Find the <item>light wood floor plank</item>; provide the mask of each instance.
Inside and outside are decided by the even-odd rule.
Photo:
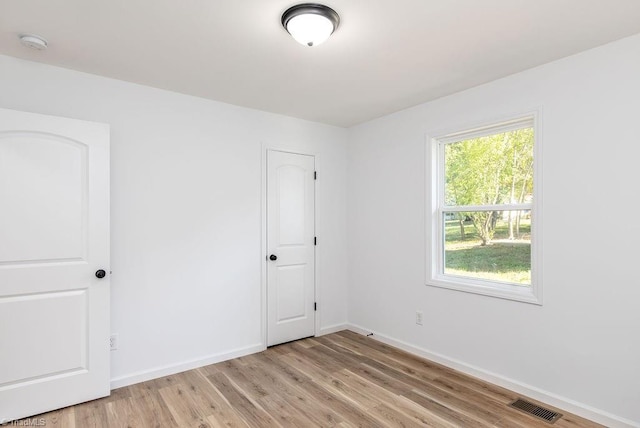
[[[183,373],[184,382],[189,388],[190,394],[194,395],[198,407],[205,409],[203,411],[206,416],[208,421],[214,426],[237,427],[246,427],[247,425],[230,404],[200,370],[194,370]]]
[[[139,427],[143,426],[143,415],[138,410],[131,398],[123,398],[121,399],[112,401],[105,404],[107,415],[110,425],[122,427]]]
[[[106,410],[105,403],[98,400],[76,405],[74,410],[75,416],[75,422],[77,427],[96,428],[109,428],[109,421]]]
[[[274,418],[282,427],[293,427],[300,426],[303,422],[305,418],[298,410],[281,397],[274,388],[266,386],[270,383],[264,383],[258,376],[251,376],[255,372],[250,369],[251,364],[242,365],[235,360],[231,360],[221,365],[225,369],[221,370],[234,382],[238,385],[251,400],[255,402]]]
[[[321,427],[353,428],[358,427],[424,427],[447,428],[469,427],[548,428],[548,423],[510,407],[509,403],[520,396],[516,393],[419,357],[351,331],[342,331],[326,336],[306,339],[269,348],[263,352],[117,389],[108,397],[36,416],[15,423],[25,425],[43,422],[48,426],[63,428],[174,428]],[[600,425],[564,411],[524,397],[520,397],[563,414],[553,426],[557,428],[594,428]]]
[[[372,409],[374,413],[382,418],[387,425],[394,426],[410,428],[427,426],[428,425],[421,424],[414,420],[384,404],[380,404]]]
[[[232,407],[248,425],[252,427],[256,426],[273,427],[279,426],[273,417],[269,414],[253,400],[248,397],[245,392],[238,387],[223,373],[215,374],[207,377],[211,383],[215,386],[226,399]]]
[[[148,427],[158,428],[165,427],[178,427],[177,423],[168,409],[159,393],[156,382],[145,382],[127,387],[131,394],[132,400],[135,404],[135,408],[142,418],[142,427]]]
[[[163,401],[179,427],[189,427],[212,428],[206,421],[207,417],[206,410],[199,407],[195,401],[194,397],[184,385],[180,384],[175,384],[162,388],[158,391]]]
[[[424,408],[402,395],[398,395],[363,378],[347,370],[344,370],[335,374],[341,381],[350,386],[360,394],[368,396],[372,401],[385,404],[397,411],[413,419],[419,424],[424,426],[450,428],[455,426],[435,414],[425,412]]]
[[[300,381],[300,377],[294,377],[280,370],[280,366],[274,366],[271,357],[265,358],[261,355],[251,356],[254,364],[250,365],[248,370],[255,370],[251,375],[262,382],[273,386],[270,388],[288,402],[302,414],[307,418],[311,426],[337,426],[344,422],[336,412],[330,408],[325,403],[319,402],[305,390],[304,385],[312,380],[305,377],[308,380]],[[286,354],[278,354],[279,357]],[[283,364],[280,360],[278,364]]]
[[[68,407],[66,408],[57,410],[24,420],[25,424],[22,426],[43,426],[42,424],[47,427],[64,428],[76,428],[75,419],[75,407]],[[27,421],[32,425],[27,425]]]

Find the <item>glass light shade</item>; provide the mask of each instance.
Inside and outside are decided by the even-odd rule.
[[[327,40],[334,31],[334,24],[327,18],[321,15],[315,14],[301,14],[290,19],[285,26],[287,30],[295,40],[304,45],[311,46],[316,46]]]

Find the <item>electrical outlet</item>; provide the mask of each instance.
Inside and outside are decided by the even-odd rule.
[[[110,337],[110,350],[113,351],[118,349],[118,334],[112,334]]]
[[[423,325],[423,313],[420,311],[416,311],[416,324],[419,325]]]

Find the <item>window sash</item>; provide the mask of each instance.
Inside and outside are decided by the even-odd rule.
[[[439,208],[439,212],[463,212],[470,211],[474,212],[481,211],[520,211],[529,210],[533,209],[533,203],[524,203],[522,204],[512,204],[480,205],[459,205],[454,206],[450,205],[445,205]]]
[[[436,271],[437,278],[441,279],[466,283],[474,283],[475,286],[489,287],[493,284],[502,287],[523,287],[527,289],[531,288],[533,284],[533,252],[529,259],[529,265],[530,273],[528,282],[514,282],[504,279],[490,278],[474,275],[470,272],[469,274],[460,274],[447,272],[447,234],[446,230],[447,226],[447,222],[453,219],[446,219],[446,215],[455,211],[443,211],[439,213],[439,220],[437,223],[438,230],[435,236],[439,236],[439,244],[440,253],[437,258],[438,264]],[[533,249],[535,244],[532,234],[534,226],[530,226],[529,238],[523,240],[529,242],[530,248]],[[507,210],[513,212],[529,211],[527,210],[515,209],[517,210]],[[483,210],[483,212],[493,211],[495,210]],[[457,232],[457,224],[455,227]],[[449,269],[456,269],[451,267]],[[532,213],[532,210],[528,212]]]
[[[518,119],[510,121],[497,125],[476,128],[460,132],[451,133],[436,139],[439,144],[443,145],[455,143],[471,139],[479,138],[491,135],[504,133],[521,129],[530,128],[535,128],[534,118],[530,118]]]

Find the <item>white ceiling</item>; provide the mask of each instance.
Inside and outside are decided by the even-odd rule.
[[[640,32],[640,0],[326,0],[327,4],[341,15],[341,26],[324,45],[310,48],[297,44],[280,25],[280,15],[296,0],[0,0],[0,53],[253,108],[340,126],[349,126],[449,94]],[[16,35],[20,33],[37,33],[48,39],[50,48],[44,52],[33,51],[21,46]]]

